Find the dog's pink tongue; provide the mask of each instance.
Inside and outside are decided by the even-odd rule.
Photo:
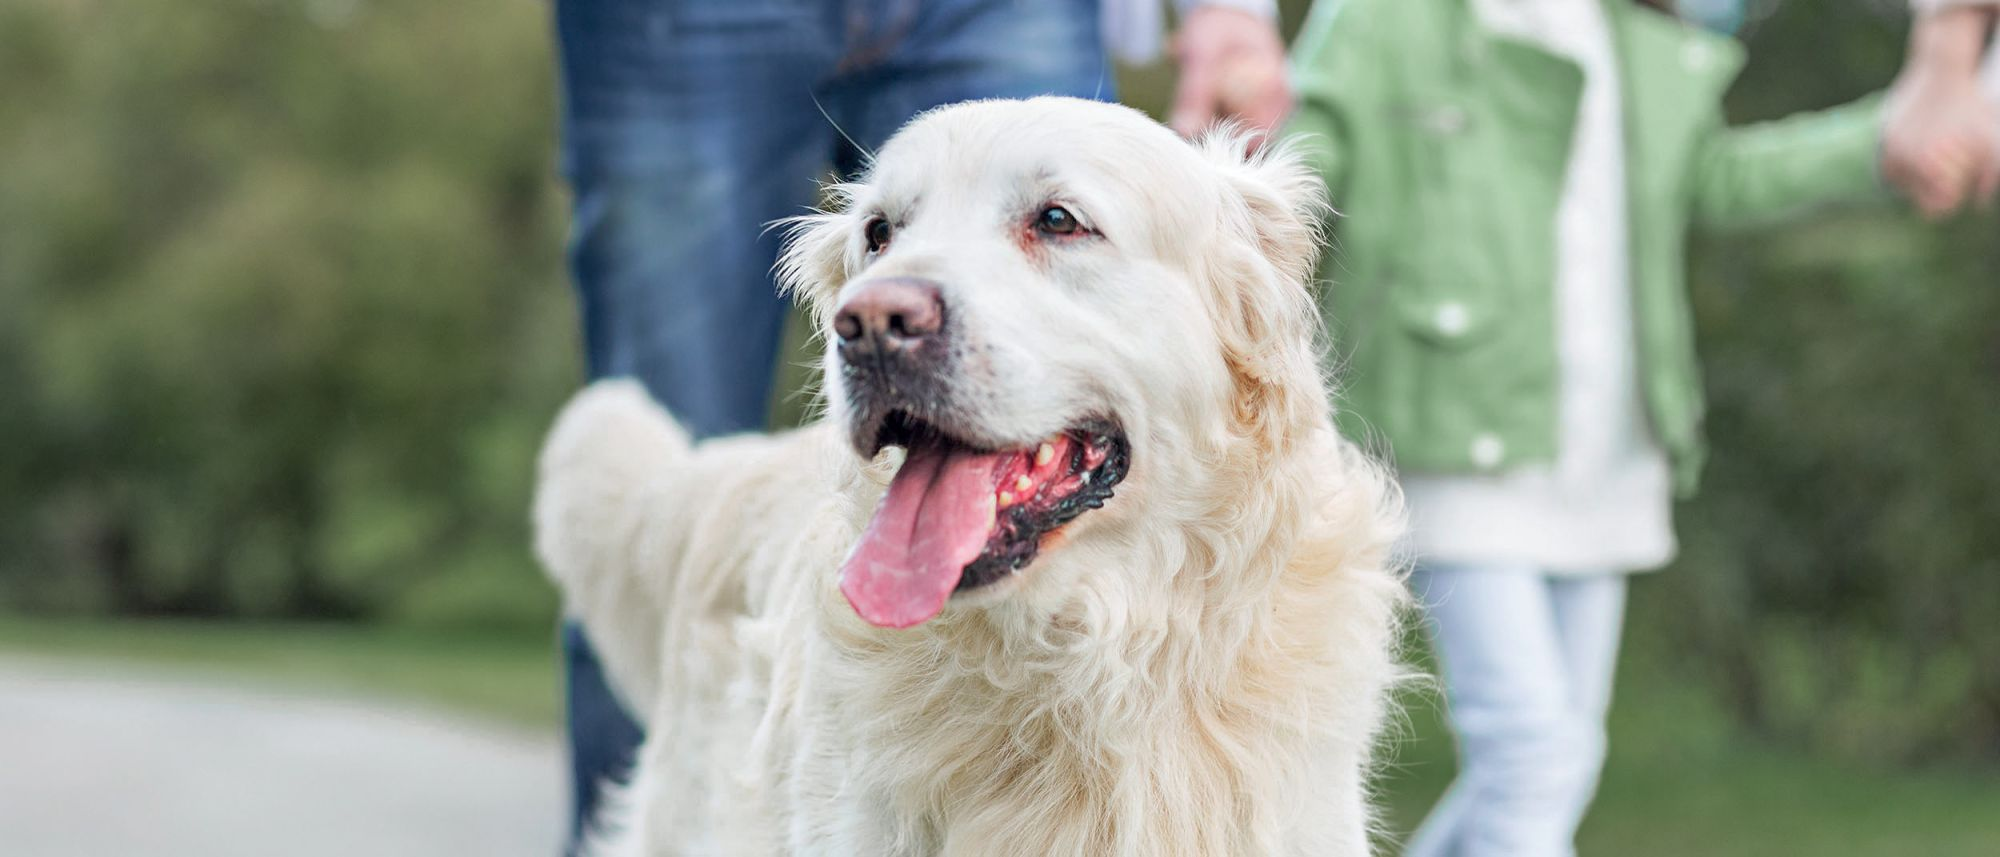
[[[963,568],[980,554],[992,529],[995,511],[995,473],[1006,454],[985,454],[924,444],[912,447],[872,520],[842,567],[840,589],[860,617],[878,627],[907,628],[937,616],[958,583]]]

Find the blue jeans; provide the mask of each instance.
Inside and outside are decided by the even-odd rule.
[[[555,13],[560,52],[564,173],[574,190],[570,266],[578,294],[590,377],[636,376],[697,437],[764,428],[786,309],[769,276],[783,237],[766,224],[808,210],[829,167],[847,176],[911,116],[935,106],[969,99],[1057,94],[1110,97],[1110,70],[1100,42],[1098,0],[558,0]],[[595,809],[598,784],[623,773],[641,733],[609,695],[588,644],[573,626],[564,632],[575,816],[578,830]]]
[[[1448,716],[1459,743],[1459,775],[1407,845],[1404,857],[1574,857],[1574,837],[1595,791],[1605,754],[1604,722],[1610,701],[1626,591],[1625,574],[1551,575],[1534,568],[1508,565],[1478,566],[1424,563],[1413,576],[1412,585],[1424,607],[1447,692]]]

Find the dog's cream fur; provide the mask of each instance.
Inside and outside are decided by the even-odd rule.
[[[590,853],[604,857],[671,855],[1360,855],[1369,852],[1365,775],[1396,667],[1392,654],[1401,589],[1389,556],[1402,513],[1384,472],[1334,431],[1312,343],[1317,323],[1307,284],[1323,202],[1315,179],[1283,151],[1248,157],[1242,138],[1224,133],[1192,146],[1131,110],[1062,98],[958,105],[922,116],[888,144],[866,181],[838,189],[844,208],[799,223],[781,272],[825,323],[848,285],[876,276],[921,276],[940,283],[965,355],[950,404],[966,430],[995,445],[1026,446],[1088,414],[1115,415],[1131,439],[1132,471],[1106,506],[1074,521],[1009,581],[954,598],[941,616],[910,630],[882,630],[860,621],[836,589],[837,570],[899,462],[894,450],[863,462],[845,441],[842,373],[829,356],[827,419],[795,433],[689,444],[685,435],[630,382],[601,383],[581,394],[560,417],[543,454],[535,513],[539,551],[631,709],[643,713],[650,739]],[[1055,200],[1103,236],[1066,246],[1037,246],[1017,228],[1022,214]],[[890,250],[871,260],[860,235],[871,211],[899,224]]]

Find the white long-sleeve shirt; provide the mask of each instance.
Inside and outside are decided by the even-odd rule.
[[[1967,6],[1982,5],[1989,6],[2000,5],[2000,0],[1911,0],[1912,9],[1919,13],[1928,13],[1955,6]]]
[[[2000,103],[2000,45],[1996,45],[1994,48],[1990,49],[1984,71],[1984,76],[1986,92],[1996,103]]]
[[[1676,550],[1671,521],[1672,483],[1668,456],[1653,436],[1640,397],[1631,292],[1625,155],[1619,68],[1601,0],[1473,0],[1481,23],[1494,32],[1533,43],[1578,63],[1585,80],[1556,222],[1556,331],[1560,380],[1557,457],[1553,465],[1529,466],[1494,475],[1404,473],[1403,482],[1412,518],[1413,547],[1420,561],[1525,567],[1552,574],[1612,573],[1656,568],[1671,560]]]

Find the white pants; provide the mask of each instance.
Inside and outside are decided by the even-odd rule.
[[[1413,575],[1413,588],[1424,605],[1446,688],[1449,720],[1459,744],[1459,775],[1408,844],[1405,857],[1567,857],[1574,854],[1574,836],[1595,791],[1605,752],[1604,718],[1609,705],[1627,584],[1624,574],[1552,575],[1527,567],[1425,564]]]

